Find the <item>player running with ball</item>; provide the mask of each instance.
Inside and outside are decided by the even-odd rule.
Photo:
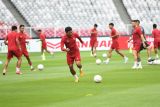
[[[79,49],[76,43],[76,39],[80,39],[79,40],[83,45],[83,42],[81,38],[80,38],[78,34],[72,32],[72,28],[71,27],[67,27],[66,26],[65,31],[66,34],[62,37],[61,42],[61,50],[66,52],[67,53],[66,57],[67,55],[67,62],[71,73],[74,77],[75,78],[75,82],[79,82],[79,78],[76,73],[73,67],[74,60],[76,64],[79,69],[80,73],[80,76],[83,76],[84,74],[84,72],[82,70],[81,60],[80,53]],[[67,48],[64,48],[64,44],[65,46]]]

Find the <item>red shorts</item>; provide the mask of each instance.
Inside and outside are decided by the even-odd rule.
[[[91,39],[90,42],[90,46],[93,47],[97,47],[98,43],[97,45],[98,42],[97,39]]]
[[[20,58],[22,56],[22,52],[18,49],[19,50],[8,50],[7,59],[9,59],[13,58],[14,55],[16,58]]]
[[[27,50],[28,49],[22,49],[22,54],[27,57],[29,56],[29,54]]]
[[[119,49],[119,45],[118,41],[112,41],[111,49],[119,50],[117,49]]]
[[[154,41],[154,48],[160,48],[160,41]]]
[[[42,43],[42,49],[46,49],[47,48],[47,44],[46,43]]]
[[[133,43],[133,50],[136,50],[138,53],[141,49],[141,43]]]
[[[69,65],[74,63],[74,61],[80,61],[81,60],[80,53],[79,51],[76,51],[74,55],[72,55],[68,53],[67,54],[67,64]]]

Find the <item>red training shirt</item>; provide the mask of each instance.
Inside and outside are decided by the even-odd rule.
[[[14,31],[10,32],[6,37],[6,38],[8,42],[8,50],[10,51],[14,51],[19,49],[18,46],[17,41],[16,43],[16,39],[18,39],[18,33]]]
[[[157,29],[153,29],[152,32],[153,38],[154,36],[154,41],[160,41],[160,31]]]
[[[110,35],[111,35],[112,41],[117,41],[118,40],[118,35],[117,35],[117,32],[116,29],[114,28],[111,29],[111,34]],[[112,37],[112,36],[115,36],[115,37]],[[116,36],[115,36],[116,35]]]
[[[65,44],[66,48],[69,48],[71,50],[68,52],[67,53],[72,55],[75,54],[76,51],[79,51],[79,49],[76,43],[76,38],[80,40],[81,43],[83,43],[82,39],[81,39],[77,33],[73,33],[71,37],[69,37],[66,35],[63,36],[61,40],[61,49],[62,51],[66,51],[66,49],[64,47]]]
[[[136,29],[135,27],[132,33],[133,37],[133,43],[141,43],[143,41],[141,39],[142,31],[140,27],[136,27]]]
[[[96,28],[92,28],[94,29],[91,29],[91,39],[97,39],[97,37],[98,33]]]

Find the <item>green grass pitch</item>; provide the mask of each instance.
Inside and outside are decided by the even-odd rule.
[[[71,75],[67,66],[65,57],[65,53],[61,52],[57,53],[56,52],[54,57],[46,53],[46,61],[42,61],[39,53],[31,53],[30,55],[34,66],[37,66],[39,64],[44,64],[44,70],[31,72],[29,67],[25,58],[23,57],[22,69],[23,75],[15,75],[15,67],[16,59],[14,58],[10,63],[7,75],[6,76],[0,75],[0,107],[160,107],[160,65],[147,65],[146,60],[146,51],[142,52],[142,58],[143,70],[132,70],[133,59],[132,54],[128,53],[128,51],[123,51],[129,58],[128,64],[124,64],[121,57],[114,53],[110,63],[107,65],[104,64],[98,65],[95,64],[95,58],[90,57],[90,52],[81,52],[83,68],[85,72],[85,76],[81,78],[79,83],[74,83],[74,79]],[[102,83],[93,83],[93,75],[100,74],[103,78]],[[102,54],[106,51],[98,51],[98,58],[103,59]],[[6,54],[0,54],[0,59],[4,62],[6,58]],[[2,71],[2,65],[0,65],[0,70]],[[78,75],[79,74],[78,70],[75,65]]]

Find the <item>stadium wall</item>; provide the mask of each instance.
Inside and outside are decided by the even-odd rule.
[[[61,43],[61,38],[56,38],[54,39],[46,39],[47,43],[47,47],[50,51],[57,52],[61,51],[61,46],[60,41]],[[111,45],[112,41],[110,37],[98,37],[98,43],[97,50],[109,50],[109,49]],[[29,39],[26,41],[29,41],[29,44],[27,44],[27,48],[29,52],[40,52],[41,44],[39,39]],[[132,43],[128,43],[127,41],[129,38],[129,36],[120,36],[119,38],[119,42],[120,46],[119,46],[121,50],[125,50],[132,46]],[[88,37],[83,37],[84,44],[82,44],[78,41],[77,40],[77,44],[81,51],[90,51],[90,38]],[[0,53],[6,53],[7,51],[7,47],[4,43],[4,40],[0,40]],[[153,40],[153,38],[149,36],[147,36],[147,40],[152,44]]]

